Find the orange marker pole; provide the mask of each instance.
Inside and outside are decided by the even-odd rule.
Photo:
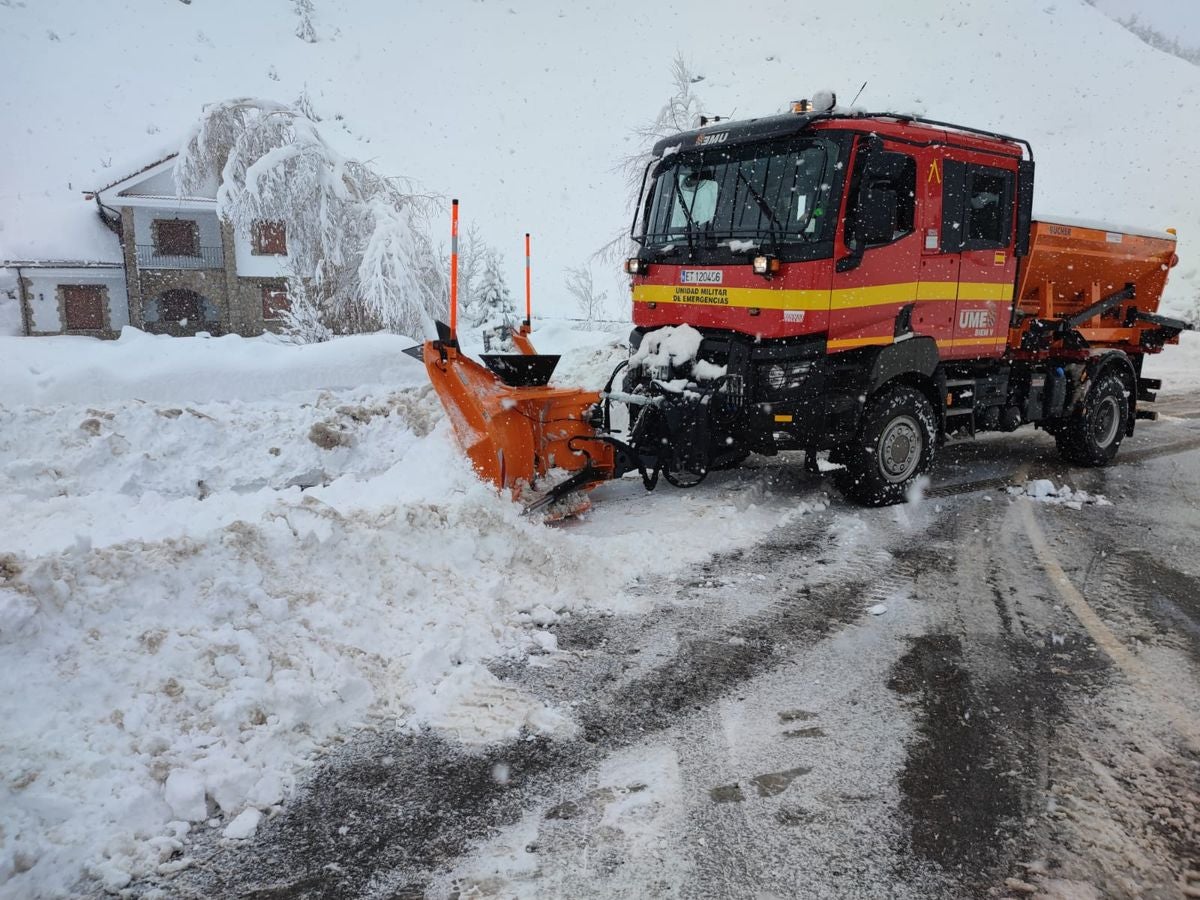
[[[457,299],[458,277],[458,233],[459,211],[459,199],[452,199],[452,234],[450,280],[450,324],[451,340],[456,340],[457,332]]]
[[[531,327],[531,287],[530,250],[530,233],[525,233],[525,276],[526,298],[526,311],[525,324],[527,329]]]

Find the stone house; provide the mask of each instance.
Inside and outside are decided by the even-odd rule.
[[[202,332],[251,336],[279,328],[281,312],[287,308],[287,233],[282,223],[256,222],[250,234],[239,234],[217,215],[215,181],[197,196],[176,197],[173,174],[176,158],[173,154],[84,197],[93,203],[100,223],[112,233],[114,260],[11,260],[0,264],[15,271],[24,333],[28,335],[76,334],[112,338],[127,324],[150,332],[183,336]]]

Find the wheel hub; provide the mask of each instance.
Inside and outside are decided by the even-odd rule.
[[[1116,437],[1120,419],[1119,411],[1116,399],[1110,395],[1103,398],[1097,407],[1094,414],[1092,431],[1095,442],[1100,448],[1107,448]]]
[[[920,427],[916,420],[909,416],[900,416],[888,424],[881,437],[878,447],[878,455],[881,473],[891,484],[906,481],[916,471],[923,448],[923,440]]]

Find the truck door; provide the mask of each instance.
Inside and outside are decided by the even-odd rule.
[[[942,210],[944,179],[944,148],[935,146],[923,152],[918,160],[918,227],[921,240],[921,251],[918,296],[913,315],[914,333],[931,336],[937,341],[940,355],[944,355],[953,337],[961,255],[956,251],[947,251],[942,244]]]
[[[1013,169],[963,160],[945,159],[944,170],[942,244],[944,249],[959,250],[960,263],[953,336],[949,346],[942,349],[942,356],[951,358],[998,356],[1003,353],[1007,340],[1010,308],[1016,268],[1014,249],[1014,215],[1016,203],[1016,159],[1012,161]]]
[[[915,225],[916,189],[916,161],[903,144],[894,149],[877,138],[859,137],[846,202],[844,222],[835,242],[835,272],[833,278],[827,348],[833,353],[865,346],[892,343],[897,333],[897,320],[903,308],[912,304],[916,296],[920,244]]]

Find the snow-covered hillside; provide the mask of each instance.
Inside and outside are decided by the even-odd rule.
[[[1181,264],[1173,275],[1168,301],[1178,309],[1200,290],[1200,171],[1193,152],[1200,134],[1200,69],[1150,47],[1082,0],[922,0],[899,5],[889,0],[837,4],[750,0],[732,12],[722,4],[619,0],[600,8],[548,2],[411,2],[312,0],[313,44],[303,39],[302,3],[144,0],[124,5],[41,0],[0,4],[0,111],[11,127],[0,147],[0,258],[116,256],[115,239],[98,227],[80,192],[106,184],[175,148],[204,103],[232,96],[265,96],[292,102],[305,91],[329,135],[350,155],[374,160],[386,173],[415,177],[426,189],[463,198],[464,214],[506,253],[511,284],[518,285],[522,232],[535,233],[536,283],[544,310],[568,311],[561,277],[630,221],[618,160],[636,148],[630,130],[652,119],[670,92],[669,63],[678,50],[704,79],[695,86],[710,112],[745,117],[778,111],[791,99],[831,86],[847,101],[866,82],[859,104],[871,109],[916,112],[1030,138],[1039,164],[1036,206],[1042,211],[1179,230]],[[619,308],[626,296],[615,271],[604,281]]]

